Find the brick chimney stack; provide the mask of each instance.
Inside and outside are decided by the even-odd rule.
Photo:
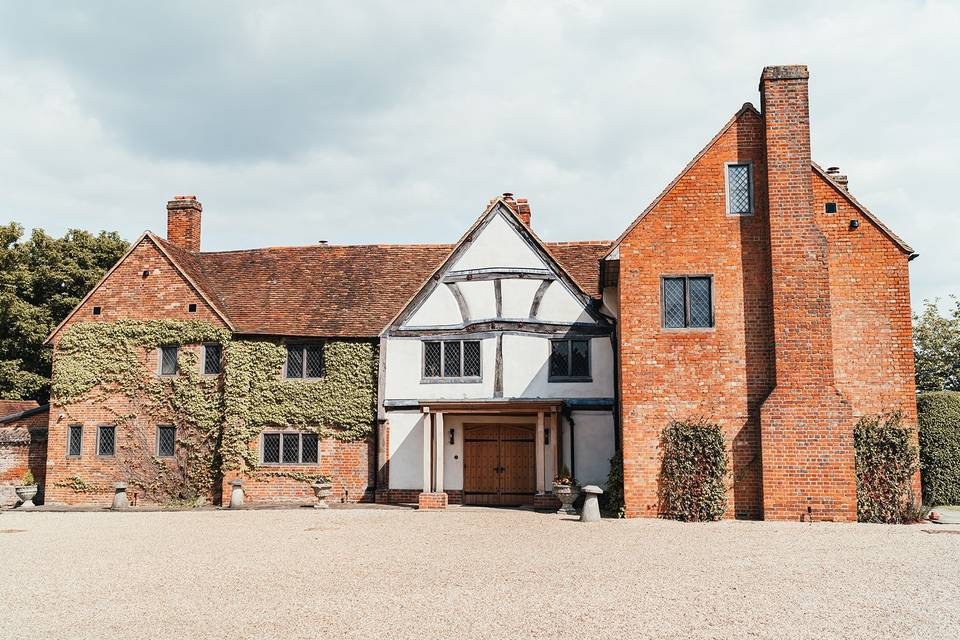
[[[191,252],[199,252],[201,240],[201,218],[202,206],[195,196],[178,196],[167,202],[167,240],[177,246]]]
[[[531,210],[527,198],[518,198],[516,199],[517,207],[517,214],[521,221],[529,228],[531,224]]]
[[[765,67],[760,84],[765,133],[775,347],[776,386],[761,408],[761,424],[764,518],[795,520],[804,519],[856,520],[856,494],[852,435],[853,423],[851,407],[834,385],[834,373],[828,245],[814,218],[808,91],[808,71],[805,65]]]

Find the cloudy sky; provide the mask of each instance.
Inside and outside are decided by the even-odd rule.
[[[848,172],[852,192],[922,254],[912,264],[914,301],[960,292],[960,218],[955,186],[960,182],[960,2],[793,2],[713,2],[709,8],[675,2],[433,2],[107,3],[47,4],[0,1],[0,217],[58,234],[70,227],[116,230],[130,240],[146,229],[165,231],[165,200],[176,194],[197,194],[204,204],[203,246],[207,250],[329,242],[445,242],[455,240],[494,195],[508,190],[531,199],[535,228],[548,240],[615,238],[746,100],[758,105],[757,83],[763,65],[793,63],[810,65],[813,159]]]

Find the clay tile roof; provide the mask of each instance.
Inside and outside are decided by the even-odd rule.
[[[192,254],[156,237],[156,239],[177,264],[230,321],[238,333],[296,336],[376,337],[415,294],[454,248],[449,244],[371,245],[318,245],[294,247],[275,247],[247,250]],[[609,247],[609,242],[545,243],[551,253],[589,296],[598,297],[599,260]]]

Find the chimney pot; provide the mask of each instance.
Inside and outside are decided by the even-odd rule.
[[[191,252],[199,252],[201,237],[201,218],[202,206],[195,195],[180,195],[167,202],[167,240],[176,246]]]

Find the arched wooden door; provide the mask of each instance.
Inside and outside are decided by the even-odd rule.
[[[487,505],[532,505],[536,488],[535,441],[533,427],[520,425],[464,425],[464,504]]]

